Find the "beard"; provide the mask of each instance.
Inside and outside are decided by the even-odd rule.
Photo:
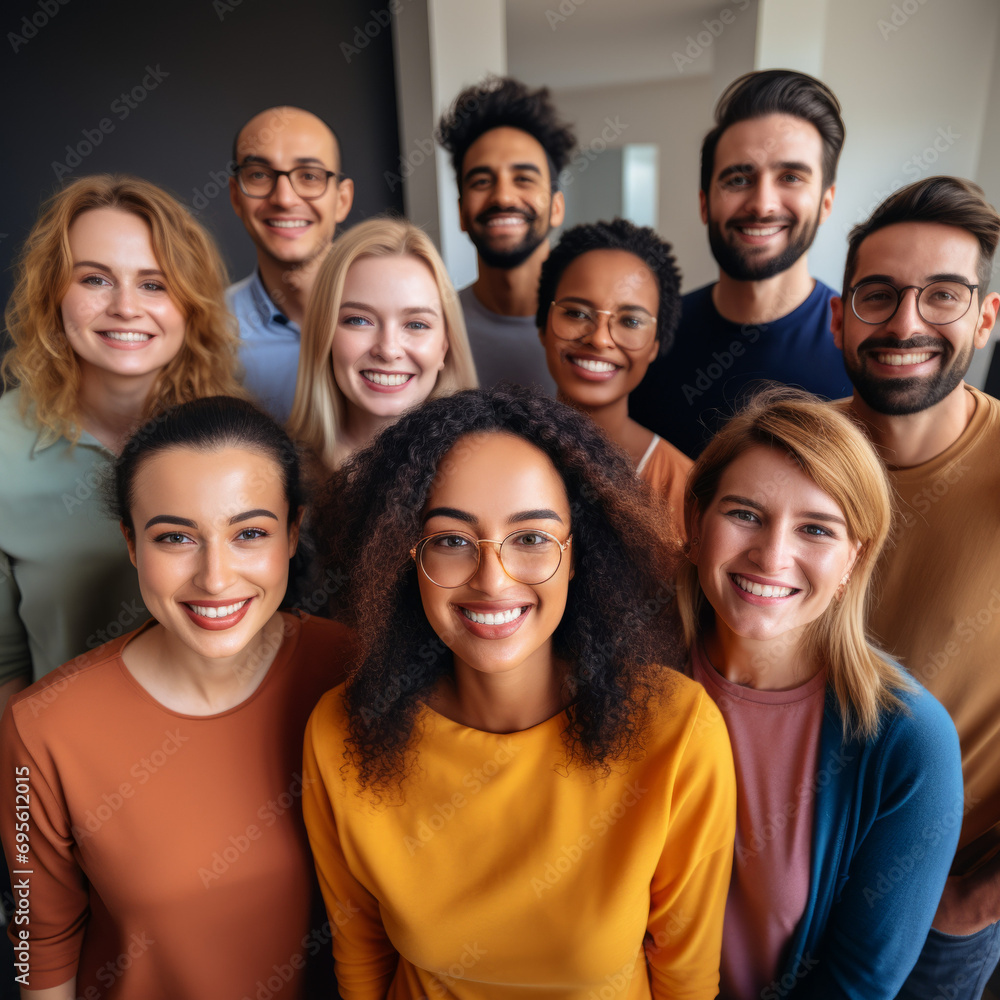
[[[743,248],[738,248],[725,241],[719,223],[710,220],[708,226],[709,241],[712,254],[722,271],[734,280],[745,281],[758,281],[770,278],[789,269],[811,246],[818,230],[820,220],[818,211],[816,217],[802,228],[798,235],[794,235],[784,250],[772,257],[758,258]],[[782,224],[787,220],[773,220],[739,219],[729,222],[726,226]]]
[[[470,227],[468,234],[476,249],[479,256],[487,266],[504,270],[511,270],[521,266],[535,251],[548,236],[552,227],[546,222],[540,225],[538,215],[532,212],[505,210],[499,211],[493,210],[482,213],[475,219],[476,227]],[[528,225],[528,229],[521,241],[513,246],[503,250],[494,249],[488,241],[487,232],[487,223],[492,216],[517,214],[523,216]]]
[[[859,351],[852,354],[844,353],[845,368],[857,393],[872,411],[885,415],[900,416],[921,412],[930,408],[945,398],[961,384],[970,366],[974,353],[974,347],[971,343],[960,353],[954,354],[949,363],[943,363],[934,375],[893,378],[877,377],[868,370],[864,356]],[[951,347],[934,338],[918,336],[905,341],[906,347],[915,351],[932,348],[936,350],[944,347],[941,357],[946,359]],[[868,354],[879,348],[900,348],[901,342],[893,338],[871,338],[860,345]]]

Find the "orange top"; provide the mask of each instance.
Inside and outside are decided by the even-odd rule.
[[[77,978],[77,996],[104,996],[112,986],[117,1000],[240,1000],[281,981],[281,999],[301,996],[304,955],[328,949],[329,934],[315,942],[310,937],[310,897],[314,879],[301,813],[301,749],[306,720],[321,694],[341,680],[350,637],[345,627],[315,617],[285,614],[285,639],[261,684],[242,704],[215,716],[184,716],[161,705],[131,676],[120,655],[133,632],[59,668],[12,699],[0,725],[0,820],[6,857],[10,859],[20,920],[11,924],[22,984],[38,991]]]
[[[669,442],[654,434],[653,440],[639,464],[636,471],[637,476],[648,483],[668,501],[672,514],[672,522],[679,537],[683,540],[686,536],[683,511],[685,490],[687,475],[693,465],[692,460]]]

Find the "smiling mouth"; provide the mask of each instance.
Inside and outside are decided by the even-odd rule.
[[[363,370],[361,373],[362,377],[373,384],[385,387],[397,387],[405,384],[415,376],[411,373],[386,373],[369,370]]]
[[[913,365],[923,363],[935,356],[935,352],[929,351],[921,351],[902,354],[896,353],[887,353],[875,352],[874,357],[877,362],[884,365],[895,366]]]
[[[571,356],[569,358],[571,363],[587,371],[597,373],[610,373],[618,370],[621,366],[609,362],[586,358]]]
[[[99,335],[106,338],[117,342],[126,343],[141,343],[152,339],[152,334],[136,331],[99,331]]]
[[[759,226],[755,227],[743,226],[736,227],[739,231],[745,235],[759,237],[765,237],[775,235],[785,227],[776,225],[764,227]]]
[[[519,618],[527,611],[529,606],[514,607],[504,612],[480,614],[463,607],[459,608],[463,615],[474,623],[482,625],[502,625],[507,624]]]
[[[304,220],[267,219],[265,223],[268,227],[285,229],[304,228],[312,224],[309,220]]]
[[[228,605],[216,606],[207,606],[188,603],[187,606],[196,614],[209,619],[223,618],[236,613],[246,604],[249,599],[245,599]]]
[[[800,591],[796,588],[792,588],[775,585],[761,585],[737,574],[730,574],[730,577],[740,589],[755,596],[780,598],[788,597]]]

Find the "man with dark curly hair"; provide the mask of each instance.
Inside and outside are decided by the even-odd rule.
[[[577,139],[568,125],[559,120],[547,89],[531,90],[515,79],[491,77],[461,92],[439,122],[437,138],[450,154],[458,183],[460,223],[478,250],[478,279],[459,293],[481,385],[489,388],[504,378],[522,385],[537,385],[554,394],[555,388],[536,340],[535,318],[540,268],[550,250],[549,233],[564,220],[564,198],[558,187],[558,175],[565,167]]]

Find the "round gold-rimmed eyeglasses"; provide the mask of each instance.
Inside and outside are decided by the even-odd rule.
[[[552,301],[550,311],[552,332],[561,340],[575,341],[591,335],[596,331],[602,315],[608,316],[609,334],[616,345],[623,350],[640,350],[648,346],[655,337],[657,319],[644,310],[633,308],[623,308],[616,310],[601,310],[569,300]]]

